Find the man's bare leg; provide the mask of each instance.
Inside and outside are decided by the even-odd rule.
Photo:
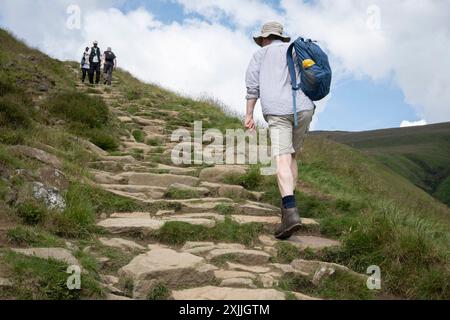
[[[297,186],[298,178],[298,165],[297,160],[294,154],[293,156],[292,154],[291,170],[293,178],[293,188],[295,193],[295,191]]]
[[[277,179],[280,193],[283,198],[288,196],[292,196],[294,193],[294,181],[296,181],[293,174],[293,166],[292,162],[294,162],[291,154],[287,154],[285,155],[281,155],[276,158],[277,164]]]

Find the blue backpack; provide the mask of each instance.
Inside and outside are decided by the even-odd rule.
[[[296,128],[298,125],[298,119],[296,101],[296,92],[300,89],[313,101],[317,101],[323,99],[329,94],[331,85],[332,73],[328,57],[322,49],[315,43],[311,40],[306,40],[303,38],[298,38],[295,42],[290,45],[287,54],[287,59],[293,92],[293,108]],[[297,63],[300,71],[301,84],[297,85],[297,78],[294,63]],[[311,61],[311,65],[304,67],[304,61]],[[295,50],[297,58],[295,62],[293,56],[293,50]]]

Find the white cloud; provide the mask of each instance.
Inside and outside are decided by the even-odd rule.
[[[409,127],[422,126],[427,125],[427,122],[424,120],[409,122],[411,121],[404,120],[406,121],[402,121],[402,123],[400,125],[401,128]]]
[[[117,10],[108,8],[124,1],[118,0],[62,0],[49,5],[47,1],[2,0],[0,7],[1,23],[35,46],[57,58],[79,60],[81,50],[94,39],[98,39],[103,48],[111,45],[119,58],[119,64],[143,80],[159,83],[174,90],[192,95],[207,94],[218,98],[236,110],[244,111],[244,75],[247,64],[252,54],[257,48],[252,41],[251,34],[259,29],[262,22],[268,20],[278,20],[286,25],[286,30],[291,36],[303,35],[316,39],[329,51],[335,73],[334,86],[338,88],[340,80],[347,77],[369,77],[376,80],[385,79],[392,80],[404,93],[406,102],[413,106],[418,116],[428,123],[450,120],[450,64],[450,1],[404,0],[318,0],[308,3],[297,0],[281,0],[278,11],[262,0],[171,0],[182,4],[186,12],[195,12],[205,20],[187,20],[177,23],[164,24],[156,19],[150,11],[139,9],[125,14]],[[65,28],[67,6],[73,3],[80,5],[83,16],[82,30],[75,31]],[[320,104],[318,112],[324,111],[326,102]],[[379,10],[379,17],[376,11],[366,12],[371,7]]]

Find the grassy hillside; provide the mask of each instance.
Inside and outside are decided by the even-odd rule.
[[[180,211],[180,204],[142,201],[107,192],[94,183],[89,167],[97,159],[88,140],[111,156],[130,156],[139,161],[145,160],[146,169],[156,173],[160,164],[172,164],[163,147],[162,138],[145,140],[142,128],[133,123],[120,122],[117,117],[145,116],[164,125],[165,136],[180,127],[190,128],[194,120],[204,119],[204,128],[242,128],[240,120],[228,116],[212,102],[187,99],[158,87],[140,82],[124,71],[116,71],[113,91],[121,93],[118,99],[110,89],[87,88],[85,93],[77,91],[75,84],[77,80],[71,66],[76,67],[77,63],[65,63],[54,60],[14,39],[0,29],[0,201],[0,275],[14,280],[14,286],[0,293],[0,298],[51,299],[95,299],[104,297],[104,289],[100,284],[100,272],[113,272],[130,261],[133,255],[99,245],[98,238],[105,235],[105,231],[97,227],[96,222],[112,213],[137,211],[155,213],[159,209]],[[363,274],[369,265],[379,265],[382,273],[383,291],[375,293],[362,292],[346,279],[332,278],[319,287],[312,287],[296,278],[286,277],[280,281],[279,289],[285,291],[299,290],[327,298],[371,298],[390,297],[416,299],[450,299],[450,209],[402,176],[389,170],[377,160],[354,148],[316,136],[307,139],[299,171],[301,180],[296,194],[302,216],[320,220],[320,234],[341,241],[341,247],[316,251],[300,251],[287,244],[278,245],[276,261],[289,262],[296,258],[323,260],[342,264]],[[226,219],[212,229],[177,223],[168,224],[150,239],[164,244],[180,246],[187,241],[235,242],[247,245],[254,243],[263,229],[259,224],[238,225]],[[82,291],[69,291],[64,287],[65,265],[57,261],[26,257],[10,251],[11,247],[69,247],[87,272]],[[261,201],[279,206],[279,196],[274,177],[261,176],[256,165],[245,174],[231,177],[225,182],[243,186],[248,190],[265,192]],[[29,195],[25,186],[40,180],[57,184],[67,205],[61,212],[49,209]],[[45,174],[48,164],[28,156],[16,146],[28,146],[43,150],[55,157],[52,161],[64,178],[50,181]],[[122,149],[122,138],[131,135],[138,142],[144,142],[153,152],[146,156],[139,150]],[[163,195],[169,199],[190,197],[179,190],[172,190]],[[227,217],[235,209],[223,204],[213,209]],[[92,251],[93,247],[112,262],[105,267]],[[444,164],[444,155],[439,152],[432,165],[437,168]],[[437,131],[436,135],[430,133],[427,139],[445,141]],[[428,140],[422,137],[421,146],[425,157]],[[445,195],[448,189],[444,186],[436,189]],[[235,196],[236,203],[242,200]]]
[[[405,177],[413,183],[448,205],[450,205],[450,123],[439,124],[408,128],[401,128],[362,132],[353,133],[349,132],[316,132],[317,135],[348,145],[374,157],[394,171]]]

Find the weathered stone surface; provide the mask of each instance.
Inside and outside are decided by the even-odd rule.
[[[277,240],[272,236],[264,235],[260,235],[258,239],[259,239],[260,242],[266,246],[275,246],[277,242]]]
[[[227,262],[226,264],[229,269],[233,270],[244,271],[258,274],[270,272],[271,268],[266,266],[251,266],[239,264],[231,262]]]
[[[54,259],[66,263],[70,265],[75,265],[80,266],[78,260],[73,256],[69,250],[62,248],[30,248],[28,249],[12,249],[14,252],[28,256],[33,256],[44,259]]]
[[[208,196],[206,195],[210,194],[210,190],[206,188],[202,187],[195,187],[178,183],[173,183],[175,184],[171,184],[168,188],[169,192],[171,190],[178,190],[184,192],[188,192],[193,194],[197,196]]]
[[[44,185],[55,188],[59,190],[65,190],[69,187],[69,182],[65,176],[65,174],[61,171],[55,168],[47,166],[46,166],[39,169],[37,174],[39,179]]]
[[[146,218],[111,218],[100,221],[97,225],[101,227],[105,228],[110,232],[114,234],[127,233],[133,231],[137,231],[147,233],[155,230],[159,230],[164,225],[165,221],[161,220]]]
[[[41,162],[49,165],[56,168],[61,169],[62,169],[63,166],[61,161],[55,156],[45,151],[27,146],[18,145],[16,146],[10,147],[12,151],[27,157],[30,158],[35,159]]]
[[[227,178],[239,176],[246,174],[246,169],[242,167],[236,166],[216,165],[215,167],[207,168],[203,169],[200,173],[200,179],[204,181],[213,182],[224,182]]]
[[[198,178],[189,176],[166,174],[139,173],[128,172],[120,175],[122,177],[127,179],[128,184],[139,185],[148,185],[162,187],[168,187],[175,183],[180,183],[189,186],[194,186],[198,184]]]
[[[132,164],[137,163],[137,160],[132,156],[104,156],[106,157],[101,157],[101,160],[104,161],[114,161],[123,164]]]
[[[195,173],[197,170],[197,168],[189,168],[175,167],[167,165],[162,164],[158,164],[157,169],[160,170],[167,170],[170,174],[181,175],[185,174],[186,175]]]
[[[146,248],[142,246],[133,241],[128,240],[120,238],[109,238],[111,239],[105,238],[99,238],[99,240],[102,244],[106,246],[113,247],[126,250],[143,250]]]
[[[155,248],[148,252],[135,257],[130,263],[119,270],[119,275],[123,277],[128,277],[135,280],[147,280],[156,279],[165,283],[170,286],[175,285],[179,286],[184,285],[204,284],[210,282],[214,277],[214,272],[215,267],[208,265],[203,258],[185,252],[179,253],[169,248]]]
[[[145,195],[145,199],[159,199],[163,198],[166,190],[165,188],[152,186],[138,185],[134,185],[126,184],[128,185],[118,184],[101,184],[102,188],[109,191],[116,193],[115,191],[118,191],[126,193],[134,193],[138,194]]]
[[[249,196],[248,192],[244,187],[236,185],[222,185],[218,190],[218,195],[222,197],[239,198],[245,198]]]
[[[321,300],[323,299],[313,297],[300,293],[296,292],[292,292],[297,300],[307,300],[305,301],[312,300]]]
[[[276,225],[280,224],[280,217],[276,216],[259,216],[239,215],[235,215],[231,216],[232,220],[240,224],[257,223],[268,225]]]
[[[114,294],[108,293],[105,298],[105,300],[117,301],[126,300],[132,300],[131,298],[123,296],[116,295]]]
[[[239,208],[239,213],[243,215],[264,216],[268,216],[279,215],[281,214],[279,209],[275,208],[270,208],[251,203],[246,203],[248,204],[240,205]]]
[[[221,281],[220,286],[223,287],[228,287],[247,288],[256,288],[256,287],[251,279],[245,278],[229,278]]]
[[[182,248],[182,250],[193,254],[204,254],[213,250],[218,249],[222,249],[241,250],[245,250],[245,246],[241,244],[233,244],[223,243],[215,244],[211,243],[210,245],[198,245],[192,248],[186,248],[186,246]],[[209,244],[208,242],[204,244]]]
[[[96,155],[101,157],[108,156],[108,152],[100,148],[96,145],[92,143],[89,141],[83,139],[77,138],[77,142],[82,144],[82,145],[88,149]]]
[[[37,182],[33,182],[31,185],[33,196],[36,199],[44,203],[48,209],[55,210],[63,210],[67,207],[64,199],[61,195],[58,189],[52,187],[48,187],[41,183]]]
[[[340,272],[345,272],[363,280],[366,280],[368,276],[361,274],[357,273],[346,267],[338,264],[320,261],[306,260],[300,259],[296,259],[290,264],[297,272],[301,272],[306,274],[312,278],[318,272],[324,274],[329,273],[327,274],[333,273],[337,270],[342,271]]]
[[[257,276],[252,273],[243,271],[223,270],[216,270],[214,273],[214,274],[216,278],[221,280],[235,278],[244,278],[255,279],[256,277]]]
[[[122,184],[126,183],[126,179],[122,178],[124,177],[117,176],[107,172],[96,170],[91,170],[91,173],[94,177],[94,179],[97,183],[102,184],[110,184],[114,185],[118,184]]]
[[[264,288],[270,288],[275,286],[278,285],[278,281],[271,275],[267,274],[261,274],[260,276],[259,274],[258,280],[260,281]]]
[[[271,256],[267,253],[262,251],[253,250],[233,249],[214,249],[208,253],[207,258],[209,260],[218,258],[224,256],[230,256],[230,255],[234,257],[241,263],[249,265],[257,265],[267,263]]]
[[[297,269],[292,266],[293,265],[287,264],[280,264],[274,263],[269,265],[276,270],[281,272],[281,273],[286,275],[291,274],[296,274],[301,275],[306,277],[310,274],[301,270],[302,269]]]
[[[0,276],[0,288],[11,287],[13,286],[12,280],[11,282],[10,280],[6,278],[1,278]]]
[[[249,300],[247,301],[256,300],[285,300],[285,294],[273,289],[254,289],[232,288],[208,286],[206,287],[201,287],[183,290],[173,291],[172,295],[175,300]]]
[[[335,240],[320,237],[314,236],[293,236],[287,241],[290,243],[294,245],[300,249],[303,250],[308,248],[314,250],[319,250],[330,247],[335,247],[340,245],[340,242]]]
[[[119,121],[125,123],[129,123],[133,122],[133,119],[131,117],[125,116],[120,116],[118,117],[117,117]]]

